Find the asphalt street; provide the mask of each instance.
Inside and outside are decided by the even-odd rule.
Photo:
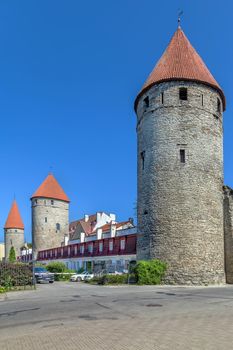
[[[120,349],[199,349],[233,349],[233,286],[206,287],[138,286],[92,286],[84,283],[59,282],[52,284],[39,285],[36,291],[11,292],[6,295],[0,295],[0,350],[37,349],[83,349],[109,349],[113,350]]]

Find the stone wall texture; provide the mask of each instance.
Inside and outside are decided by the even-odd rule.
[[[224,259],[223,204],[223,142],[222,103],[221,98],[217,91],[205,85],[192,82],[173,81],[158,84],[153,86],[141,96],[137,108],[138,162],[138,201],[137,205],[139,234],[137,248],[137,259],[144,259],[158,258],[168,263],[168,269],[165,283],[173,284],[216,284],[225,282]],[[188,99],[183,101],[179,99],[179,87],[187,87]],[[180,150],[185,150],[186,163],[181,163],[180,156]],[[144,97],[149,96],[149,107],[145,108]],[[221,104],[218,112],[218,98]]]
[[[49,249],[61,246],[61,243],[64,239],[64,235],[69,232],[69,203],[60,200],[44,198],[33,198],[32,201],[32,235],[34,254],[35,259],[39,250]],[[60,229],[58,229],[58,224],[60,225]]]
[[[6,229],[4,230],[5,250],[5,257],[7,261],[8,259],[10,250],[12,246],[13,246],[15,250],[16,256],[17,257],[21,255],[21,251],[22,245],[23,247],[25,243],[24,236],[24,230],[22,229],[17,229],[14,228],[10,229]]]
[[[233,190],[225,185],[224,190],[224,227],[225,249],[225,262],[226,278],[226,282],[232,284],[233,282]]]

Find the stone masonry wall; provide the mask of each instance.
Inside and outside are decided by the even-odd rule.
[[[138,162],[138,224],[139,234],[137,248],[137,259],[145,259],[158,258],[168,263],[168,269],[166,283],[177,284],[212,284],[225,282],[224,265],[223,208],[223,201],[222,188],[223,184],[222,105],[221,98],[217,91],[205,85],[191,82],[174,81],[159,84],[152,87],[140,98],[137,108]],[[179,87],[186,87],[188,91],[188,100],[179,100]],[[186,162],[181,164],[180,157],[180,150],[185,150]],[[149,107],[145,108],[144,97],[149,96]],[[221,112],[217,111],[217,98],[221,104]]]
[[[69,231],[69,203],[59,200],[44,198],[33,198],[32,201],[32,235],[34,252],[34,256],[37,257],[37,252],[41,250],[48,249],[60,246],[62,241],[64,240],[64,234],[67,234]],[[57,224],[60,224],[60,231],[57,227]]]
[[[229,283],[233,283],[233,191],[230,187],[224,186],[224,228],[225,250],[225,262],[226,278],[226,282]]]
[[[13,246],[15,250],[16,256],[17,257],[21,255],[21,250],[20,250],[25,243],[24,236],[24,230],[22,229],[15,229],[11,228],[13,229],[6,229],[4,230],[5,250],[5,254],[6,260],[8,259],[10,250],[12,246]]]

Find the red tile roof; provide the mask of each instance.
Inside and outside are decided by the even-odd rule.
[[[116,227],[117,229],[123,226],[132,224],[132,222],[128,220],[129,221],[125,221],[114,224],[112,225],[116,225]],[[111,227],[112,224],[110,223],[108,224],[106,224],[99,228],[103,229],[101,230],[104,232],[110,231]]]
[[[146,81],[135,101],[135,110],[136,110],[138,101],[141,95],[154,84],[166,81],[177,80],[182,80],[200,82],[216,89],[220,94],[223,100],[223,106],[225,111],[225,105],[226,103],[223,91],[208,69],[203,61],[191,44],[180,27],[179,27],[173,36],[167,48]]]
[[[24,229],[24,225],[21,217],[20,214],[18,206],[16,200],[14,200],[11,208],[6,221],[4,228],[7,229],[13,228],[20,229]]]
[[[55,178],[52,174],[49,174],[47,177],[36,191],[31,198],[36,198],[40,197],[45,198],[49,198],[61,200],[66,202],[70,202],[69,198],[67,196],[64,191]]]

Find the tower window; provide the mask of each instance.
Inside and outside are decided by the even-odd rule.
[[[179,91],[179,99],[182,100],[187,100],[187,88],[180,88]]]
[[[149,107],[149,97],[147,96],[148,97],[144,98],[143,102],[144,100],[144,107],[147,108]]]
[[[161,92],[161,103],[164,104],[164,92]]]
[[[218,97],[217,99],[217,112],[221,112],[221,103]]]
[[[201,101],[203,107],[204,105],[204,97],[202,93],[201,97]]]
[[[45,223],[47,223],[47,217],[45,217]]]
[[[54,205],[54,200],[51,200],[51,205]]]
[[[186,161],[185,156],[185,151],[186,150],[182,149],[180,151],[180,161],[181,163],[185,163],[185,159]]]
[[[145,164],[145,151],[144,151],[140,153],[141,161],[142,165],[142,169],[144,170]]]
[[[60,224],[58,223],[56,223],[56,230],[59,231],[60,231]]]

